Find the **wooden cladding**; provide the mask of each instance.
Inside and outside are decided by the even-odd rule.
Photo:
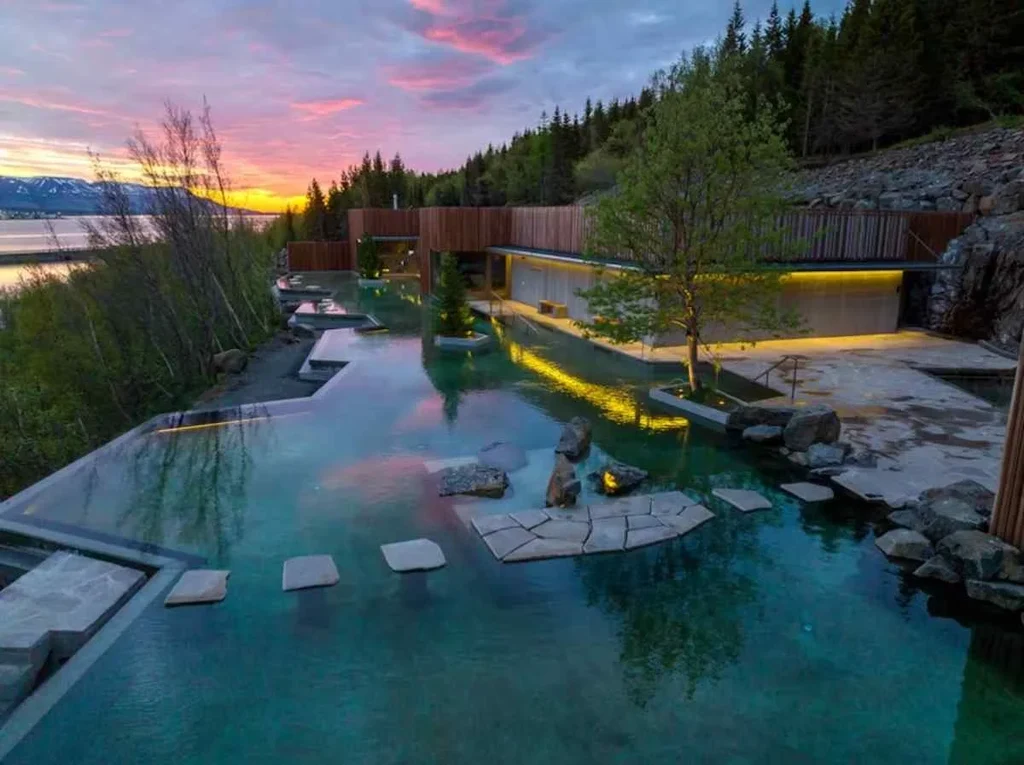
[[[918,262],[934,262],[945,250],[951,240],[959,236],[974,220],[973,213],[955,212],[936,213],[932,212],[908,213],[910,234],[908,244],[906,260]]]
[[[1019,548],[1024,547],[1024,388],[1024,365],[1018,365],[1010,407],[999,483],[989,530],[1004,541]],[[1024,340],[1019,351],[1024,354]]]
[[[511,233],[510,226],[513,208],[449,208],[435,207],[420,209],[420,244],[428,251],[472,252],[485,250],[489,246],[509,243]]]
[[[354,269],[349,243],[342,241],[304,241],[302,242],[289,242],[287,246],[289,269],[295,271],[349,270]]]
[[[511,239],[506,242],[495,243],[529,248],[571,253],[583,253],[591,224],[582,206],[565,206],[561,207],[511,208]]]

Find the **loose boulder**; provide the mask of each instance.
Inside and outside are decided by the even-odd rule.
[[[1024,586],[1005,582],[996,582],[968,579],[966,583],[967,595],[973,599],[980,600],[993,604],[1001,608],[1012,611],[1019,611],[1024,609]]]
[[[742,431],[742,436],[743,440],[758,444],[767,445],[777,444],[782,442],[783,428],[779,426],[767,425],[755,425],[747,428]]]
[[[784,441],[786,446],[792,450],[803,451],[815,443],[833,443],[839,439],[841,428],[839,417],[831,407],[819,405],[798,410],[789,420],[784,429]]]
[[[562,454],[557,454],[555,465],[547,486],[545,501],[547,507],[567,507],[575,505],[576,500],[581,490],[581,483],[576,477],[575,468],[566,456]]]
[[[902,528],[890,531],[875,540],[876,546],[889,557],[920,561],[925,562],[935,554],[930,541],[919,533],[911,530]]]
[[[626,494],[641,484],[648,476],[647,471],[621,462],[612,461],[605,464],[601,469],[590,476],[596,482],[597,492],[611,496]]]
[[[248,358],[245,352],[239,349],[229,349],[214,355],[212,359],[213,365],[215,371],[229,374],[237,374],[243,371],[247,367]]]
[[[939,554],[943,555],[965,579],[991,580],[1002,570],[1005,560],[1009,557],[1015,557],[1019,554],[1015,548],[994,537],[977,530],[961,530],[953,533],[941,540],[937,547]]]
[[[963,501],[951,496],[921,504],[916,512],[925,525],[922,533],[935,543],[955,532],[967,530],[984,530],[987,526],[986,519],[974,511],[970,505]]]
[[[470,464],[445,469],[440,473],[439,486],[439,496],[465,495],[495,498],[501,498],[510,483],[507,474],[499,469],[477,464]]]
[[[574,417],[570,422],[564,425],[560,439],[555,449],[556,453],[565,455],[570,461],[577,461],[583,457],[589,449],[591,443],[592,433],[591,423],[585,417]]]
[[[496,468],[509,473],[525,467],[528,463],[528,459],[524,450],[517,445],[505,442],[494,442],[482,448],[477,455],[478,462],[484,466]]]
[[[910,509],[902,509],[891,512],[887,517],[887,520],[894,525],[903,528],[910,529],[917,532],[922,533],[928,524],[917,514],[916,510]]]
[[[798,410],[793,407],[774,407],[751,405],[739,407],[729,413],[726,422],[726,430],[741,432],[751,427],[766,426],[784,428]]]
[[[815,469],[838,466],[842,465],[846,456],[849,447],[845,444],[837,444],[813,443],[807,450],[807,463],[808,467]]]
[[[962,579],[950,562],[940,555],[935,555],[919,567],[913,573],[914,576],[920,578],[930,578],[953,584],[960,582]]]
[[[920,499],[923,503],[932,503],[947,499],[955,499],[970,505],[974,512],[987,517],[991,515],[995,494],[979,483],[968,479],[944,487],[927,490],[921,494]]]

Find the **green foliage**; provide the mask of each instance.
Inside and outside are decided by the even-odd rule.
[[[637,269],[600,280],[593,288],[580,292],[597,318],[577,324],[587,333],[603,336],[616,343],[641,341],[653,334],[680,328],[687,333],[691,387],[699,388],[696,372],[697,350],[708,328],[727,325],[742,332],[764,334],[795,326],[795,316],[779,308],[781,273],[765,266],[760,256],[766,251],[778,252],[782,244],[777,221],[786,204],[778,192],[779,178],[791,165],[774,109],[762,101],[751,117],[747,97],[732,59],[699,50],[665,76],[660,99],[651,110],[641,146],[621,175],[616,193],[603,198],[592,208],[593,232],[587,248],[592,255],[630,260]]]
[[[383,264],[381,259],[376,241],[368,236],[359,240],[357,249],[358,267],[360,277],[364,279],[375,280],[381,278]]]
[[[449,253],[443,253],[441,259],[438,285],[435,294],[434,316],[436,333],[448,337],[465,337],[471,333],[473,324],[472,317],[466,298],[466,287],[464,279],[459,269],[457,258]]]
[[[327,239],[328,223],[328,212],[325,198],[318,182],[314,177],[310,183],[307,193],[307,203],[303,215],[303,234],[306,241],[323,241]]]

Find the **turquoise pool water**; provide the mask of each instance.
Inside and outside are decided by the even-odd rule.
[[[154,602],[10,755],[9,763],[669,763],[1007,763],[1024,761],[1024,642],[1019,625],[979,619],[937,591],[923,591],[876,550],[865,508],[842,500],[811,510],[774,489],[789,473],[647,404],[647,388],[670,380],[556,334],[507,331],[494,351],[476,356],[437,356],[425,333],[414,283],[397,283],[378,293],[343,288],[340,299],[353,310],[369,310],[392,328],[388,335],[350,336],[352,360],[343,379],[312,413],[221,427],[147,436],[90,472],[40,495],[19,519],[61,524],[202,556],[209,566],[231,568],[228,599],[213,607],[168,610]],[[552,448],[562,420],[584,414],[595,422],[594,464],[606,454],[650,470],[653,489],[683,488],[706,497],[713,486],[753,486],[772,498],[777,509],[747,517],[709,500],[718,517],[683,539],[628,553],[509,566],[497,562],[463,520],[472,507],[437,497],[423,461],[468,455],[495,439],[514,441],[528,450]],[[400,577],[386,569],[378,545],[424,535],[442,545],[448,567],[426,575]],[[280,592],[281,564],[288,556],[332,553],[342,576],[338,587],[295,594]],[[537,506],[545,488],[512,475],[513,494],[500,508]]]

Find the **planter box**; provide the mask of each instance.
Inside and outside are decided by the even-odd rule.
[[[728,414],[724,411],[719,410],[670,393],[667,388],[652,388],[649,393],[650,398],[664,405],[683,412],[691,419],[699,424],[724,432]]]
[[[386,281],[382,279],[370,279],[358,278],[358,286],[368,288],[380,288],[386,286]]]
[[[441,349],[451,350],[470,351],[480,350],[489,346],[491,340],[490,336],[485,334],[474,332],[470,337],[450,337],[439,335],[434,335],[434,342],[435,346]]]

